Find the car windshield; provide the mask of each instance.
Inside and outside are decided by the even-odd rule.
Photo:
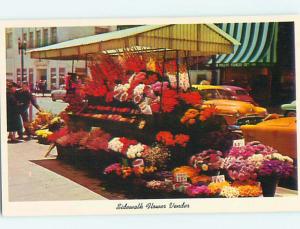
[[[236,90],[236,94],[239,95],[248,95],[247,91],[243,90]]]
[[[226,91],[227,90],[215,89],[203,89],[205,90],[200,90],[200,93],[202,97],[204,100],[221,99],[230,99],[231,97],[231,96],[230,92]]]

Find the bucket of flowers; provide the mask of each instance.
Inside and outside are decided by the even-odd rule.
[[[263,195],[267,197],[274,196],[275,192],[279,179],[284,178],[291,176],[294,168],[293,161],[290,157],[284,156],[271,147],[262,144],[259,142],[255,141],[247,143],[245,146],[239,147],[232,147],[228,155],[225,159],[224,163],[224,167],[227,171],[228,175],[232,180],[244,182],[249,181],[260,181],[262,187]]]

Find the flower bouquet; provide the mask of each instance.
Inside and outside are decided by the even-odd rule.
[[[224,160],[222,152],[210,149],[209,150],[205,150],[200,153],[197,154],[192,156],[189,161],[189,164],[195,168],[200,169],[203,174],[210,175],[217,175],[222,168],[223,170],[223,164]]]

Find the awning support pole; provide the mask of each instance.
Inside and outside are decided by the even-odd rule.
[[[74,73],[74,59],[72,59],[72,73]]]
[[[88,73],[88,54],[86,54],[85,65],[85,74],[87,77]]]
[[[185,58],[186,64],[187,74],[189,82],[189,89],[193,88],[192,87],[190,75],[189,68],[189,58],[190,54],[189,56],[190,52],[189,51],[185,51]]]
[[[163,58],[162,74],[161,79],[161,90],[160,105],[160,112],[162,112],[162,104],[163,88],[163,78],[165,73],[165,69],[166,53],[166,49],[164,49]]]
[[[177,93],[179,93],[179,53],[178,52],[180,51],[176,50],[176,81],[177,89]]]

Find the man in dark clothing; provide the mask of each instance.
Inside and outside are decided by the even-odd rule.
[[[26,135],[27,134],[29,140],[31,136],[29,128],[29,117],[28,110],[31,103],[37,110],[42,111],[38,104],[37,105],[36,99],[32,94],[29,89],[28,84],[27,82],[23,82],[22,87],[22,88],[17,91],[16,92],[16,98],[18,102],[20,105],[20,112],[25,130]],[[23,131],[18,131],[19,138],[23,139]]]

